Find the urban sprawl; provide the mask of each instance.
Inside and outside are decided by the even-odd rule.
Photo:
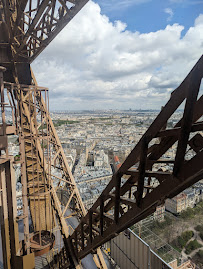
[[[158,111],[150,110],[146,111],[140,110],[134,111],[130,109],[125,111],[84,111],[76,112],[56,111],[50,113],[69,165],[81,195],[83,201],[86,208],[89,209],[96,200],[111,179],[113,173],[120,167],[122,163],[137,143],[158,114]],[[167,199],[165,203],[157,208],[153,216],[150,216],[150,221],[164,222],[169,214],[175,218],[184,212],[189,208],[195,208],[203,199],[203,180],[201,180],[172,199]],[[167,128],[171,128],[178,122],[181,117],[183,112],[180,110],[173,115],[167,123]],[[18,156],[19,152],[19,148],[13,137],[9,143],[9,150],[14,156]],[[168,150],[163,158],[174,159],[177,144],[175,144],[169,152]],[[157,169],[164,171],[172,170],[172,164],[155,164]],[[18,179],[16,184],[17,196],[21,197],[21,183]],[[20,167],[15,167],[17,178],[20,179]],[[199,247],[200,251],[203,251],[203,242],[199,236],[197,241],[202,243]],[[193,154],[192,150],[188,150],[186,158],[190,158]],[[18,198],[18,209],[21,210],[22,206],[22,201]],[[156,179],[152,179],[151,184],[155,186],[159,184]],[[140,229],[136,225],[133,230],[140,234]],[[57,176],[57,170],[51,172]],[[171,242],[175,240],[175,237],[170,239]],[[146,230],[147,224],[143,222]],[[192,231],[196,232],[192,226]]]

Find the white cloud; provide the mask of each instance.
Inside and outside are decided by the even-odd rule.
[[[120,21],[111,23],[107,17],[101,14],[100,7],[91,0],[81,11],[64,29],[38,58],[34,62],[32,66],[36,75],[39,85],[49,87],[50,91],[50,99],[51,109],[90,109],[117,108],[121,109],[134,108],[155,108],[159,109],[168,99],[172,90],[179,85],[201,55],[203,47],[203,14],[198,17],[193,26],[186,32],[185,36],[181,37],[181,33],[184,27],[178,24],[169,25],[164,29],[158,31],[143,34],[126,30],[126,24]]]
[[[172,9],[170,8],[166,8],[165,7],[164,12],[169,15],[167,19],[167,21],[171,21],[172,18],[174,14]]]

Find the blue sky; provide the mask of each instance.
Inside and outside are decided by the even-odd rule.
[[[203,12],[203,1],[201,0],[140,0],[123,0],[119,1],[115,0],[98,0],[96,1],[100,6],[103,14],[107,15],[111,21],[120,20],[127,24],[127,29],[131,31],[138,31],[142,33],[146,33],[159,30],[165,28],[167,24],[179,23],[185,27],[182,33],[183,35],[194,23],[194,21],[199,14]],[[165,11],[171,12],[171,15]]]

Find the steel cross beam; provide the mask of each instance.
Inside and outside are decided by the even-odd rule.
[[[21,122],[18,126],[17,133],[19,134],[23,133],[25,146],[25,158],[27,174],[28,188],[29,189],[35,188],[34,192],[38,192],[46,181],[43,177],[48,177],[53,181],[57,181],[59,187],[62,183],[71,198],[69,202],[69,207],[67,206],[70,210],[70,204],[72,204],[72,209],[77,211],[78,218],[86,214],[86,211],[70,169],[61,144],[48,111],[44,100],[39,91],[40,87],[34,86],[22,86],[14,84],[7,84],[6,86],[12,96],[15,96],[16,100],[16,109]],[[62,176],[56,176],[47,168],[49,156],[52,167],[59,170]],[[49,139],[51,153],[46,150],[45,154],[43,148],[48,145],[43,146],[45,139]],[[37,116],[40,116],[40,112],[42,118],[41,123],[37,121]],[[37,176],[39,179],[40,185],[36,182]],[[57,191],[58,187],[53,188]]]
[[[26,169],[21,170],[22,174],[21,179],[25,177],[26,183],[26,194],[24,188],[22,191],[22,197],[28,199],[23,202],[23,210],[27,207],[25,203],[29,201],[29,205],[34,231],[39,233],[43,230],[52,230],[55,222],[55,218],[57,218],[61,232],[65,247],[61,252],[68,258],[67,263],[74,261],[74,255],[68,255],[71,251],[67,239],[70,234],[70,230],[65,218],[73,216],[78,220],[87,213],[84,206],[75,182],[70,169],[63,150],[47,108],[46,95],[44,100],[41,92],[47,89],[33,85],[22,85],[10,83],[4,83],[8,93],[10,105],[15,109],[14,116],[16,128],[16,133],[20,138],[21,150],[20,155],[24,157],[22,164],[25,164]],[[57,194],[57,189],[63,184],[63,191],[67,192],[68,202],[62,206]],[[25,248],[27,251],[30,246],[29,230],[24,229],[25,236]],[[106,268],[106,266],[100,249],[97,249],[97,253],[104,268]],[[58,169],[57,177],[50,168],[50,164],[54,169]],[[29,214],[24,214],[24,226],[26,229],[25,221]],[[78,263],[74,262],[75,266]],[[59,171],[61,174],[59,177]]]
[[[17,1],[11,0],[0,0],[0,6],[4,7],[0,11],[0,21],[1,19],[6,23],[9,36],[9,40],[14,62],[22,61],[24,62],[31,63],[46,47],[57,35],[72,19],[82,8],[89,0],[40,0],[36,1],[32,0],[21,0]]]
[[[11,106],[15,109],[15,117],[16,133],[20,138],[21,150],[20,155],[25,157],[23,163],[26,169],[22,170],[21,181],[24,177],[27,181],[23,183],[27,185],[26,192],[22,188],[22,197],[26,198],[29,205],[34,231],[41,233],[42,230],[52,230],[55,225],[55,218],[57,218],[58,222],[64,242],[67,257],[70,250],[65,239],[70,235],[68,226],[65,217],[70,214],[74,214],[75,218],[79,219],[87,213],[84,206],[70,169],[67,162],[64,152],[49,114],[47,107],[46,95],[44,100],[41,92],[47,89],[32,85],[22,85],[9,83],[5,83],[5,87],[10,95],[9,101]],[[63,209],[57,194],[58,186],[63,183],[63,190],[66,191],[69,198],[67,203]],[[30,247],[29,236],[29,228],[27,235],[24,228],[25,238],[25,248]],[[55,159],[52,168],[59,169],[57,175],[62,174],[59,176],[55,176],[51,168],[51,157]],[[23,209],[28,207],[23,203]],[[68,259],[72,262],[70,254]],[[24,225],[26,219],[24,217]]]
[[[194,67],[177,89],[173,91],[169,100],[162,110],[119,169],[113,176],[110,182],[87,214],[82,218],[80,223],[73,233],[68,239],[76,258],[80,259],[115,236],[122,231],[151,214],[155,211],[157,206],[163,203],[165,199],[173,197],[202,178],[203,176],[203,139],[202,135],[203,127],[202,117],[203,113],[203,95],[198,99],[198,95],[203,74],[203,55]],[[175,125],[173,129],[165,129],[167,122],[173,114],[184,101],[186,101],[182,119]],[[163,157],[173,147],[177,148],[174,150],[175,158],[170,160]],[[157,168],[157,164],[163,165]],[[156,181],[156,185],[152,184]]]

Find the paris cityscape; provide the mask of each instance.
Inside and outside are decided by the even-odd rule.
[[[123,111],[114,110],[100,111],[58,111],[50,112],[51,117],[62,145],[70,168],[72,172],[80,193],[83,203],[88,211],[111,180],[112,174],[116,172],[122,163],[137,143],[158,114],[159,112],[155,110],[134,110],[130,109]],[[202,216],[203,210],[203,180],[201,180],[172,199],[167,199],[165,203],[157,208],[154,214],[130,228],[139,236],[158,254],[168,263],[175,261],[187,262],[189,258],[193,258],[193,260],[201,269],[202,263],[200,258],[203,250],[203,233],[202,235],[203,220]],[[178,110],[170,119],[167,124],[167,127],[175,126],[183,114],[183,110]],[[17,180],[16,187],[18,200],[17,201],[19,215],[21,214],[22,206],[21,194],[22,188],[20,180]],[[9,149],[16,157],[19,153],[18,148],[13,137],[9,144]],[[176,146],[165,154],[166,158],[171,159],[175,157]],[[162,166],[157,164],[161,169],[170,170],[170,164]],[[16,166],[16,173],[18,179],[20,176],[20,167]],[[155,178],[153,184],[155,186],[159,183]],[[57,170],[51,172],[59,176]],[[168,233],[169,226],[172,232]],[[189,156],[193,152],[187,152]],[[160,248],[160,245],[165,247]]]
[[[203,53],[203,0],[118,0],[0,0],[0,192],[0,269],[203,269]]]

